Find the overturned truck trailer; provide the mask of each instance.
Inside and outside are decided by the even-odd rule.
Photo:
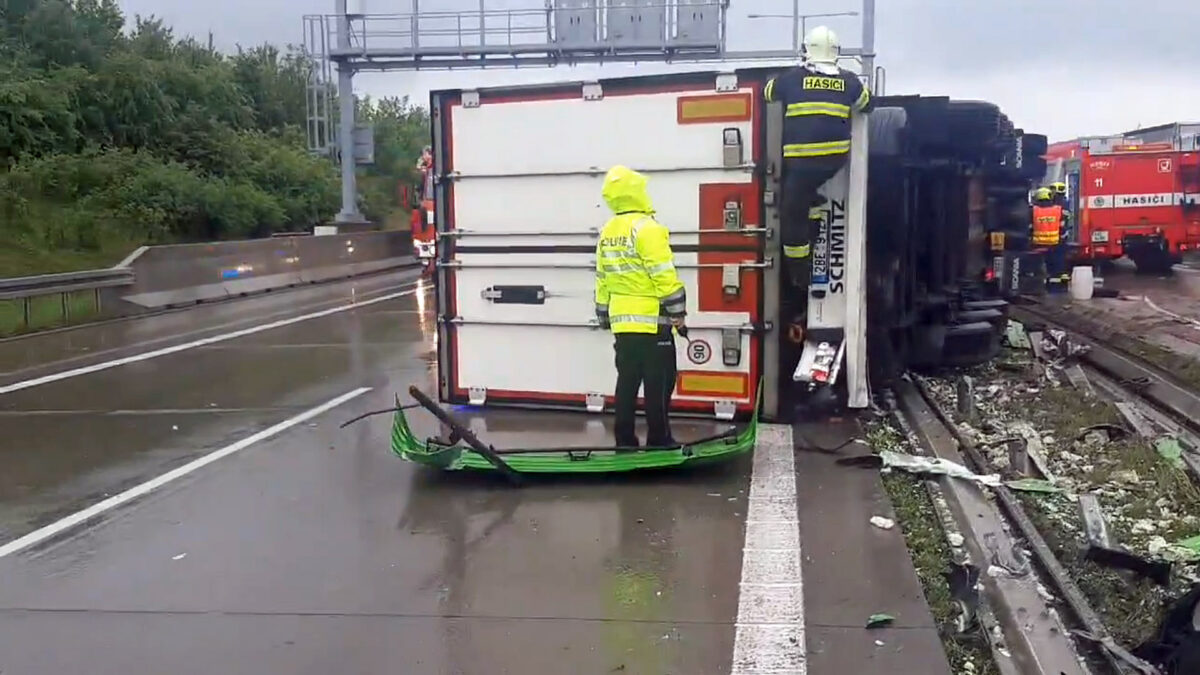
[[[986,361],[998,347],[1005,302],[993,299],[983,274],[991,265],[987,233],[1020,218],[1031,170],[1022,170],[1019,132],[991,105],[924,97],[879,98],[874,114],[855,123],[851,165],[826,186],[826,219],[814,247],[814,271],[805,344],[793,344],[780,320],[781,286],[778,213],[782,109],[763,102],[762,87],[779,69],[760,68],[524,87],[432,93],[436,174],[438,359],[440,400],[447,403],[577,409],[599,414],[610,408],[615,377],[611,336],[595,323],[593,296],[596,238],[609,213],[600,195],[607,168],[621,163],[647,174],[658,217],[670,230],[677,270],[688,291],[688,339],[678,341],[679,370],[673,410],[729,420],[749,416],[760,401],[764,419],[787,417],[795,398],[829,386],[852,408],[868,406],[870,384],[882,384],[909,367]]]

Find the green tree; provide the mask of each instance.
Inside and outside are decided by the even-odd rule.
[[[92,259],[85,252],[126,252],[131,245],[269,235],[280,230],[305,230],[332,217],[340,203],[336,169],[328,160],[311,155],[305,147],[306,101],[311,65],[302,52],[263,45],[223,54],[191,38],[176,38],[171,28],[155,17],[135,17],[127,34],[116,0],[0,0],[0,252],[0,275],[62,269],[64,259]],[[360,169],[362,209],[373,220],[385,221],[398,207],[398,186],[415,182],[414,164],[429,135],[429,115],[403,98],[362,101],[361,118],[375,125],[376,163]]]

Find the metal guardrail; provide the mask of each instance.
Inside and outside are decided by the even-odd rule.
[[[87,290],[130,285],[134,283],[134,273],[132,269],[124,268],[109,268],[105,269],[0,279],[0,300],[25,298],[29,297],[64,293],[80,290]]]
[[[104,289],[133,286],[135,279],[134,270],[118,267],[105,269],[0,279],[0,337],[70,324],[73,320],[93,320],[104,315],[106,305]]]
[[[417,265],[409,233],[397,231],[363,231],[324,236],[305,235],[234,241],[140,247],[114,268],[16,278],[0,279],[0,337],[62,327],[92,321],[126,317],[297,286],[334,281]]]

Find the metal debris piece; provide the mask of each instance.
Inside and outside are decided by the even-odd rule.
[[[1028,338],[1031,344],[1032,350],[1035,356],[1039,360],[1045,360],[1045,355],[1042,349],[1043,331],[1039,330],[1028,332]]]
[[[1008,488],[1019,491],[1055,494],[1063,492],[1063,489],[1052,483],[1046,480],[1035,478],[1026,478],[1024,479],[1008,481],[1004,483]]]
[[[1027,442],[1022,438],[1013,438],[1007,445],[1009,464],[1010,468],[1018,474],[1022,476],[1030,476],[1033,472],[1034,468],[1027,452]]]
[[[1064,330],[1050,329],[1044,335],[1041,341],[1041,349],[1047,359],[1057,362],[1079,356],[1090,351],[1090,346],[1073,340],[1069,336]]]
[[[974,629],[977,623],[980,600],[979,568],[969,563],[963,564],[951,564],[949,570],[943,573],[948,585],[951,597],[956,608],[955,625],[956,633],[962,634]]]
[[[1186,470],[1186,465],[1183,460],[1183,449],[1178,440],[1173,437],[1166,436],[1155,440],[1154,445],[1157,453],[1173,467],[1180,470]]]
[[[999,474],[979,475],[974,473],[962,465],[941,458],[909,455],[885,450],[879,453],[885,467],[901,470],[920,475],[945,475],[975,482],[992,487],[997,487],[1002,483]]]
[[[1129,570],[1164,587],[1169,586],[1172,565],[1169,561],[1150,560],[1122,550],[1089,544],[1085,554],[1085,559],[1106,567]]]
[[[1130,429],[1115,424],[1105,423],[1101,423],[1082,428],[1074,440],[1077,442],[1082,441],[1092,432],[1103,432],[1105,436],[1105,441],[1117,440],[1121,440],[1129,436],[1131,433]]]
[[[1098,497],[1094,494],[1084,494],[1079,496],[1078,500],[1081,516],[1088,539],[1091,544],[1106,548],[1112,548],[1112,544],[1103,513]]]
[[[977,415],[974,392],[974,385],[971,377],[967,375],[963,375],[956,379],[956,403],[957,411],[967,420],[972,423],[976,421]]]
[[[1006,336],[1008,344],[1015,349],[1031,349],[1032,345],[1026,333],[1024,325],[1017,321],[1009,319],[1007,327]]]
[[[1002,546],[996,533],[990,532],[983,535],[984,543],[991,562],[989,569],[989,574],[996,576],[992,569],[1003,570],[1013,577],[1022,577],[1027,575],[1033,570],[1029,554],[1015,542],[1006,548]]]
[[[1133,404],[1127,401],[1116,401],[1114,405],[1137,434],[1144,438],[1152,438],[1156,435],[1155,431],[1148,421],[1136,408]]]
[[[1094,396],[1095,392],[1088,377],[1079,364],[1073,364],[1065,369],[1066,374],[1073,387],[1087,396]]]
[[[1149,663],[1135,656],[1115,642],[1111,636],[1100,637],[1086,631],[1075,629],[1070,632],[1076,636],[1102,646],[1105,650],[1115,658],[1127,664],[1143,675],[1162,675],[1161,671]]]
[[[1043,440],[1040,434],[1028,422],[1019,422],[1011,427],[1025,440],[1026,445],[1024,450],[1042,477],[1051,482],[1056,482],[1056,478],[1050,470],[1049,465],[1045,458]]]

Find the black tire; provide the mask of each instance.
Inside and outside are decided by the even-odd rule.
[[[903,155],[902,135],[907,123],[907,113],[903,108],[889,107],[874,110],[869,117],[869,154],[873,156],[892,157]]]
[[[1027,156],[1041,157],[1045,155],[1048,150],[1048,139],[1045,135],[1039,134],[1023,134],[1022,139],[1023,153]]]

